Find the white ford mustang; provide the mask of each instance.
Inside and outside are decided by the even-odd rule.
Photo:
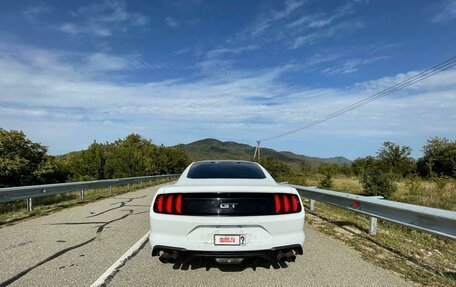
[[[150,213],[151,226],[150,241],[152,248],[152,256],[160,256],[161,262],[183,263],[192,258],[202,256],[215,258],[218,263],[238,263],[247,257],[261,257],[273,261],[294,261],[297,254],[303,254],[304,234],[304,210],[298,193],[294,188],[278,184],[262,166],[254,162],[242,161],[224,161],[203,161],[192,163],[182,174],[176,183],[159,189],[153,201]]]

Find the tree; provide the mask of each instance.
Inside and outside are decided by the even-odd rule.
[[[65,167],[70,175],[70,180],[75,181],[95,180],[106,179],[104,170],[107,157],[107,149],[110,144],[99,144],[94,141],[87,150],[80,151],[67,154],[65,158],[62,160]]]
[[[158,159],[157,147],[148,140],[144,139],[138,134],[130,134],[124,139],[116,141],[107,148],[107,157],[105,167],[105,173],[108,178],[115,178],[139,176],[150,174],[156,174],[156,168],[155,164]]]
[[[456,178],[456,140],[452,141],[445,138],[434,137],[427,140],[427,144],[423,148],[423,157],[418,160],[417,165],[418,171],[421,176],[425,177],[440,176],[444,176]]]
[[[190,159],[182,147],[166,147],[162,145],[158,149],[159,156],[159,160],[156,164],[157,170],[157,174],[174,174],[181,173],[188,165],[191,161]]]
[[[411,154],[412,148],[405,146],[400,146],[394,143],[390,142],[384,142],[382,146],[377,153],[377,160],[379,160],[382,166],[382,170],[387,173],[391,173],[398,176],[403,177],[407,176],[411,174],[416,170],[416,166],[415,161]]]
[[[375,165],[377,161],[378,160],[371,156],[366,156],[368,157],[360,158],[362,157],[355,159],[352,163],[352,167],[353,173],[357,176],[362,176],[366,171],[369,167]]]
[[[307,174],[311,173],[312,169],[312,166],[310,161],[303,159],[300,162],[300,169],[302,173]]]
[[[54,156],[45,155],[38,167],[33,173],[34,181],[30,184],[44,184],[57,183],[66,182],[68,175],[68,173]]]
[[[23,132],[14,130],[8,131],[0,128],[0,186],[4,187],[11,186],[16,186],[37,184],[49,182],[57,182],[66,176],[61,174],[57,165],[54,161],[52,157],[46,155],[48,149],[39,143],[35,143],[28,139]]]
[[[117,140],[113,143],[100,144],[95,142],[86,150],[69,154],[61,161],[64,169],[68,170],[70,180],[75,181],[94,180],[110,178],[116,178],[175,173],[181,173],[186,167],[190,163],[190,159],[182,148],[177,148],[161,146],[157,146],[150,141],[137,134],[130,134],[126,138]]]
[[[391,173],[385,173],[382,169],[378,168],[369,168],[363,175],[361,181],[363,188],[364,193],[369,196],[382,196],[387,199],[390,199],[393,194],[397,191],[397,187],[395,181],[395,176]]]
[[[275,159],[271,157],[269,157],[263,158],[265,157],[261,158],[260,163],[271,175],[274,179],[279,180],[281,176],[283,176],[287,175],[291,173],[291,170],[289,166],[285,163],[281,161]]]

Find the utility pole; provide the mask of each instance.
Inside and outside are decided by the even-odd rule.
[[[257,140],[259,141],[256,141],[257,143],[254,153],[253,159],[255,162],[255,158],[257,158],[259,163],[260,159],[260,155],[261,155],[260,149],[260,145],[261,141]]]

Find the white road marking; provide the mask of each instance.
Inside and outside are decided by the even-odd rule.
[[[93,287],[97,287],[104,286],[111,277],[128,261],[128,259],[135,255],[138,252],[148,239],[148,237],[150,233],[150,231],[149,231],[138,241],[111,266],[90,286]]]

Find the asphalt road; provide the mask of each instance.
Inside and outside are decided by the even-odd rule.
[[[46,216],[29,220],[10,226],[0,228],[1,247],[0,258],[0,286],[91,286],[101,275],[142,237],[148,232],[149,226],[148,212],[152,196],[158,187],[152,187],[84,205],[71,208]],[[241,265],[218,265],[208,260],[196,260],[189,265],[175,271],[172,264],[161,264],[157,257],[152,258],[149,244],[145,245],[136,255],[128,260],[108,282],[108,286],[293,286],[400,286],[413,285],[397,275],[368,263],[361,258],[360,254],[342,243],[306,226],[306,242],[303,256],[299,256],[296,262],[275,269],[266,262],[247,262]]]

